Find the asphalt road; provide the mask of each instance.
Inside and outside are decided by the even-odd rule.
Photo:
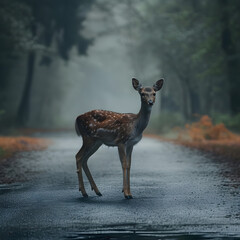
[[[87,192],[89,197],[84,199],[78,191],[75,156],[81,145],[81,139],[74,135],[66,134],[56,134],[48,137],[54,142],[47,150],[24,153],[19,154],[13,159],[1,170],[13,184],[0,184],[0,239],[240,239],[240,192],[237,184],[232,185],[230,180],[222,175],[225,167],[197,151],[190,150],[186,148],[148,138],[144,138],[134,149],[133,154],[131,173],[131,188],[134,199],[125,200],[122,191],[122,171],[116,148],[101,147],[89,160],[89,167],[97,185],[103,196],[99,197],[91,190],[89,184],[85,178]]]

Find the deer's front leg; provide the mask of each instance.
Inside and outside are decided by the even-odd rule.
[[[127,168],[127,189],[129,198],[132,198],[132,195],[130,189],[130,174],[131,162],[131,158],[133,147],[134,146],[129,146],[126,148],[126,152]]]
[[[121,163],[123,172],[123,190],[125,198],[129,199],[133,197],[129,196],[127,180],[127,161],[126,150],[126,146],[124,144],[120,144],[118,147],[118,150]]]

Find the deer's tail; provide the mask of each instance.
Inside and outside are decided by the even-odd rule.
[[[75,129],[78,136],[82,136],[81,135],[78,125],[78,117],[75,121]]]

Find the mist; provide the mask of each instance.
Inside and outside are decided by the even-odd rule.
[[[233,0],[23,0],[0,0],[0,235],[2,239],[201,239],[239,239],[240,132],[240,1]],[[109,111],[96,111],[88,112],[96,109]]]
[[[60,20],[52,8],[54,3],[44,5],[38,4],[39,15],[31,11],[37,7],[25,1],[15,1],[12,8],[20,6],[20,16],[25,14],[25,18],[18,19],[12,11],[12,18],[18,25],[14,25],[10,20],[6,22],[14,33],[17,29],[19,33],[14,37],[10,34],[8,38],[14,40],[7,60],[1,61],[1,93],[1,124],[7,127],[20,126],[38,128],[72,128],[76,117],[84,112],[96,109],[104,109],[119,112],[129,112],[138,113],[140,106],[140,100],[138,95],[132,87],[131,81],[132,77],[137,78],[142,84],[151,86],[159,79],[164,77],[165,81],[164,88],[159,96],[153,109],[153,120],[156,128],[160,128],[171,119],[175,119],[171,127],[182,125],[186,122],[194,120],[196,116],[207,114],[217,121],[225,117],[227,123],[232,116],[238,116],[239,111],[237,94],[234,89],[239,85],[239,80],[233,77],[238,70],[238,58],[231,64],[227,60],[230,55],[237,55],[239,44],[237,40],[238,33],[233,22],[240,16],[234,11],[232,16],[233,20],[229,25],[222,20],[221,4],[217,1],[198,1],[155,1],[151,0],[145,1],[91,1],[73,2],[67,6],[59,4],[59,8],[65,15],[65,21]],[[224,26],[229,28],[231,40],[230,44],[222,41],[226,38],[220,33],[224,34]],[[34,58],[33,67],[29,73],[29,54],[34,52]],[[47,16],[51,25],[44,20],[44,7],[50,9]],[[237,3],[228,0],[227,9],[231,10]],[[228,46],[234,46],[235,52],[227,51]],[[3,6],[7,11],[8,7],[7,1],[2,1]],[[211,35],[211,31],[215,31],[215,35]],[[238,125],[232,127],[238,130]],[[215,14],[213,19],[210,14]],[[26,82],[29,75],[29,83]]]

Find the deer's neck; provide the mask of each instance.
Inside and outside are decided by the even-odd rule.
[[[143,130],[147,127],[149,120],[152,108],[152,106],[150,106],[147,104],[142,102],[141,104],[141,108],[137,116],[136,125],[135,124],[136,128],[136,131],[137,135],[142,134]]]

